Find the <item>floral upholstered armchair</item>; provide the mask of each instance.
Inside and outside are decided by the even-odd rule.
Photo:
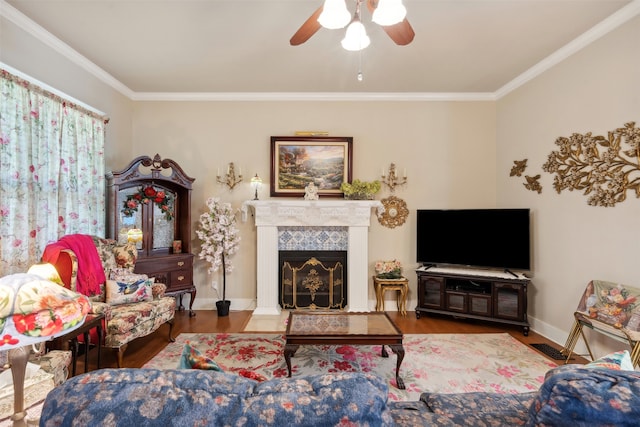
[[[123,367],[123,355],[129,342],[152,333],[165,323],[169,324],[169,341],[173,341],[172,332],[176,303],[175,298],[164,296],[166,285],[159,283],[154,283],[154,279],[143,275],[133,273],[138,253],[134,244],[118,245],[115,240],[85,235],[70,235],[47,247],[43,256],[43,261],[49,262],[55,266],[60,275],[65,287],[89,296],[92,303],[92,313],[105,315],[103,346],[112,348],[116,354],[118,367]],[[96,268],[91,270],[91,262]]]

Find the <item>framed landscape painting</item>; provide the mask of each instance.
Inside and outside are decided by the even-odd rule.
[[[352,151],[353,137],[347,137],[311,136],[307,137],[293,136],[271,136],[271,165],[270,196],[275,197],[280,196],[303,197],[307,185],[312,181],[316,186],[320,197],[325,196],[342,197],[341,184],[352,180]]]

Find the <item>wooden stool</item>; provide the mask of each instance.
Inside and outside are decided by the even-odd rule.
[[[398,291],[397,298],[397,307],[402,316],[406,316],[406,299],[408,291],[408,279],[404,277],[397,279],[384,279],[373,276],[373,280],[376,297],[376,304],[375,311],[384,311],[384,293],[387,291]]]

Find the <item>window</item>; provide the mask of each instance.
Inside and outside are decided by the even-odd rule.
[[[0,69],[0,270],[2,275],[24,272],[39,260],[46,245],[66,234],[78,233],[104,235],[105,223],[104,147],[106,118],[59,96],[5,70]]]

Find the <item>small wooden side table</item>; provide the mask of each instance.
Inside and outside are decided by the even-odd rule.
[[[102,322],[104,318],[104,314],[90,314],[86,316],[85,321],[79,328],[72,331],[67,334],[55,338],[52,343],[52,347],[58,349],[63,349],[70,348],[72,355],[72,377],[76,375],[76,368],[77,356],[79,347],[78,336],[83,335],[84,341],[84,351],[85,373],[88,372],[88,358],[90,335],[90,331],[95,328],[97,332],[98,339],[96,344],[98,352],[97,357],[97,365],[96,369],[100,369],[100,361],[103,325]]]
[[[406,316],[406,300],[408,292],[408,279],[404,277],[397,279],[384,279],[373,276],[373,280],[376,297],[376,311],[384,311],[384,293],[387,291],[398,291],[397,298],[397,307],[402,316]]]

